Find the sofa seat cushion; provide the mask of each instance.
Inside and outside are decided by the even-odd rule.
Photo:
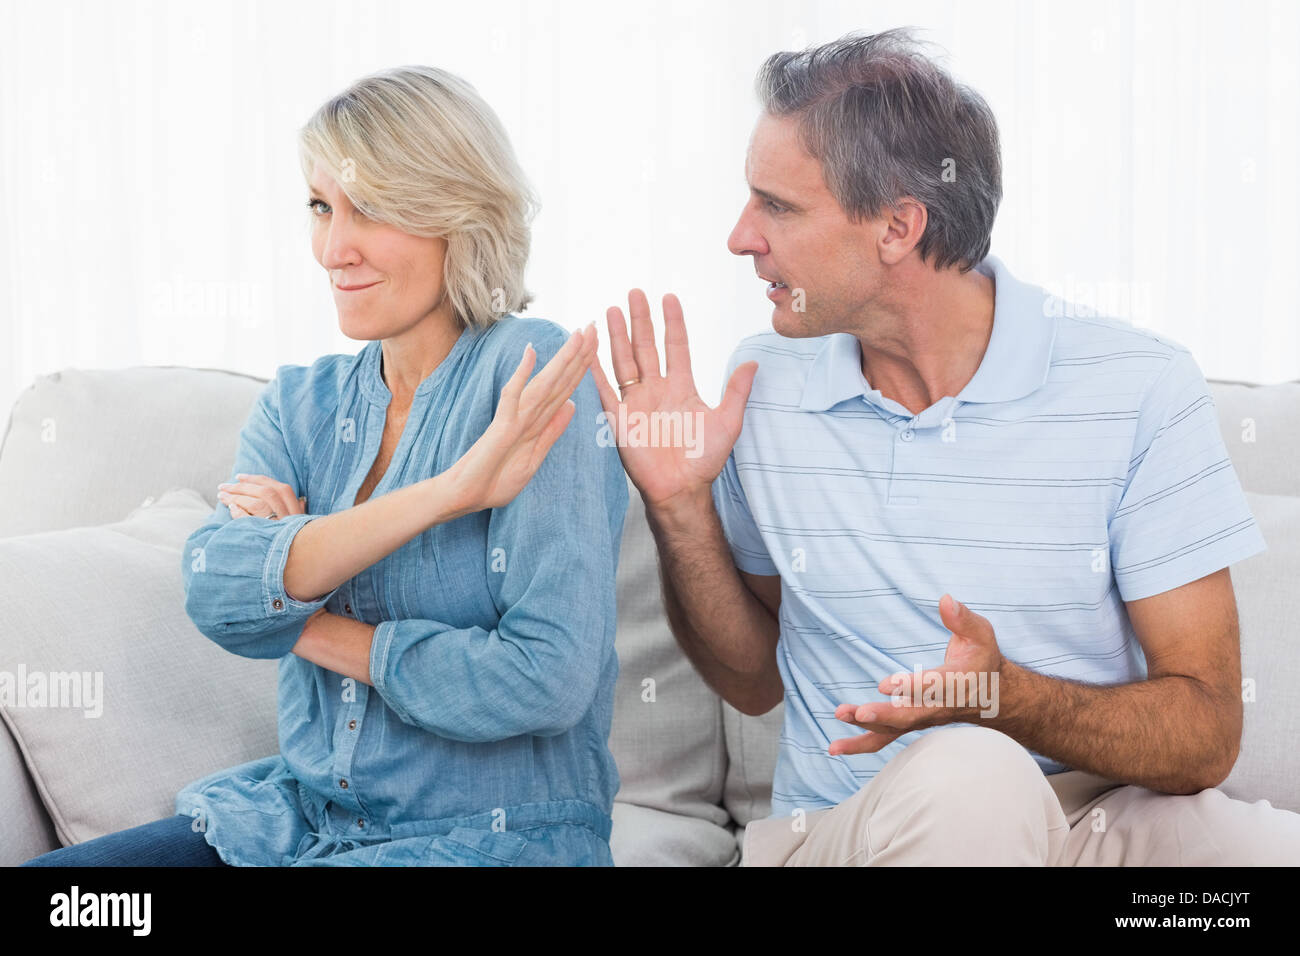
[[[740,853],[732,828],[719,825],[707,819],[615,801],[613,813],[613,826],[610,843],[615,866],[733,866],[739,863]]]
[[[278,751],[276,720],[277,662],[230,656],[196,630],[184,611],[179,552],[189,534],[211,514],[211,507],[197,491],[172,490],[116,523],[0,539],[0,572],[6,639],[0,647],[0,671],[20,676],[21,701],[3,703],[4,719],[18,744],[60,841],[69,845],[173,814],[175,793],[192,779]],[[56,689],[41,707],[32,690],[42,684]]]

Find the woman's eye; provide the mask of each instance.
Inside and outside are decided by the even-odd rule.
[[[315,207],[318,205],[323,206],[328,209],[328,204],[321,200],[312,198],[307,201],[307,208],[315,214]]]

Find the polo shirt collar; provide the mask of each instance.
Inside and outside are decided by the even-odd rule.
[[[963,403],[991,403],[1013,401],[1032,393],[1047,380],[1057,323],[1045,307],[1045,290],[1016,280],[998,257],[989,255],[974,268],[995,281],[995,315],[989,343],[976,373],[955,399]],[[799,406],[802,410],[824,411],[849,398],[866,397],[878,404],[886,399],[866,381],[861,369],[861,356],[857,339],[849,333],[830,334],[809,370]]]

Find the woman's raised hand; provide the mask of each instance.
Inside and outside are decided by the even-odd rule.
[[[756,362],[746,362],[735,368],[718,408],[711,408],[699,398],[693,378],[684,318],[678,298],[670,293],[663,296],[665,371],[662,375],[648,300],[640,289],[632,289],[628,298],[631,321],[631,339],[621,310],[615,306],[607,310],[612,364],[622,395],[616,394],[595,358],[592,366],[604,409],[628,475],[640,491],[648,508],[662,506],[693,494],[705,494],[722,469],[740,433],[746,404],[758,366]]]
[[[516,371],[503,388],[495,416],[484,434],[446,473],[452,484],[453,494],[460,503],[459,514],[503,506],[513,500],[535,474],[547,454],[572,419],[576,407],[570,398],[596,355],[597,336],[594,323],[574,334],[534,378],[528,378],[536,362],[536,352],[529,344]]]

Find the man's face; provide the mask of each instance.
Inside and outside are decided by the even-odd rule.
[[[744,171],[751,193],[729,238],[728,249],[736,255],[753,255],[755,271],[763,279],[768,298],[773,302],[772,324],[775,331],[788,337],[810,337],[854,329],[876,289],[880,265],[874,242],[879,219],[852,224],[825,184],[820,161],[807,152],[799,139],[795,119],[763,114],[752,133]],[[771,288],[767,282],[780,282],[784,287]]]

